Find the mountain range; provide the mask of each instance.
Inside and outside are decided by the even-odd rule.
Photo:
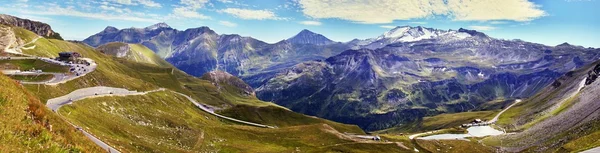
[[[377,37],[361,40],[357,39],[347,42],[334,42],[322,35],[305,30],[290,38],[273,44],[266,43],[257,39],[235,35],[220,35],[207,27],[194,28],[181,31],[174,29],[163,23],[143,28],[132,28],[120,30],[109,26],[103,31],[84,40],[88,45],[97,46],[110,42],[140,43],[151,49],[181,70],[196,76],[215,70],[225,71],[241,78],[255,88],[259,99],[276,103],[302,113],[357,125],[367,130],[379,130],[418,121],[423,117],[443,113],[490,109],[483,107],[487,102],[499,99],[511,99],[531,96],[563,74],[599,59],[598,49],[576,46],[565,43],[557,46],[550,46],[518,40],[495,39],[481,32],[466,29],[444,30],[421,27],[399,26]]]
[[[215,70],[222,70],[243,78],[250,84],[254,86],[258,86],[268,78],[272,77],[278,71],[304,61],[323,59],[337,54],[344,50],[349,49],[345,44],[334,42],[323,36],[307,30],[304,30],[297,35],[289,39],[278,42],[274,44],[269,44],[253,38],[233,34],[229,35],[225,34],[221,35],[206,27],[193,28],[182,31],[174,29],[163,23],[159,23],[145,28],[129,28],[120,30],[110,26],[106,28],[101,32],[89,37],[83,41],[91,46],[96,47],[111,42],[138,43],[146,46],[175,66],[195,76],[201,76],[205,73]]]

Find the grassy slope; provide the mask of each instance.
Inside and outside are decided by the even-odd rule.
[[[231,108],[218,112],[220,114],[238,119],[270,125],[274,125],[280,127],[285,127],[301,125],[322,123],[327,124],[331,126],[337,130],[341,132],[353,133],[360,134],[365,134],[358,126],[353,125],[349,125],[343,124],[321,119],[316,117],[311,117],[301,114],[293,112],[273,106],[262,107],[258,107],[246,105],[237,105]]]
[[[167,62],[157,55],[151,50],[145,46],[140,44],[130,44],[118,42],[112,42],[98,47],[97,49],[106,53],[106,54],[113,55],[113,56],[117,54],[116,52],[121,48],[127,47],[130,49],[127,51],[127,55],[124,58],[135,62],[151,64],[161,67],[172,67],[170,63]]]
[[[471,141],[457,140],[415,140],[418,145],[422,148],[429,152],[436,153],[440,152],[449,153],[491,153],[495,151],[493,148],[484,146],[476,142]]]
[[[54,76],[55,75],[47,74],[44,74],[40,75],[13,75],[7,76],[15,80],[25,81],[30,82],[38,82],[47,81],[53,78]]]
[[[10,27],[13,29],[13,33],[14,31],[16,37],[23,40],[25,44],[26,43],[29,42],[38,37],[38,35],[26,29],[19,27]],[[7,26],[5,25],[0,25],[1,26]]]
[[[580,92],[578,92],[571,98],[563,99],[562,95],[568,95],[569,90],[575,88],[579,83],[581,76],[587,76],[587,72],[590,71],[591,67],[600,64],[600,62],[595,62],[589,66],[566,74],[556,81],[562,84],[557,87],[548,86],[536,95],[526,100],[506,111],[498,120],[498,124],[507,130],[519,132],[526,130],[539,123],[558,115],[567,110],[574,104],[579,102]],[[553,133],[551,137],[540,142],[540,144],[525,149],[524,152],[539,152],[539,148],[549,152],[577,152],[593,148],[600,145],[600,125],[600,121],[596,119],[588,122],[584,122],[560,133]],[[502,137],[490,137],[483,140],[484,144],[496,146],[506,146],[513,147],[533,142],[522,142],[528,140],[524,138],[534,136],[524,136],[510,139],[505,139]]]
[[[161,67],[169,67],[172,65],[171,64],[167,62],[157,55],[151,50],[145,46],[140,44],[129,44],[130,47],[132,52],[134,52],[137,57],[136,59],[145,59],[145,61],[142,61],[138,60],[139,62],[146,63],[154,64]]]
[[[41,60],[31,59],[26,59],[22,60],[0,60],[0,65],[8,65],[18,67],[21,71],[34,69],[38,70],[42,70],[44,72],[55,72],[64,73],[69,72],[69,67],[67,66],[62,66],[48,63]]]
[[[390,144],[364,144],[346,145],[354,142],[337,137],[340,134],[330,127],[315,121],[314,123],[309,122],[304,125],[282,127],[275,129],[269,129],[238,125],[223,121],[194,107],[191,103],[184,98],[166,91],[154,93],[144,96],[112,97],[106,97],[83,100],[63,108],[58,112],[89,130],[118,148],[128,152],[183,152],[194,151],[207,152],[211,151],[230,152],[291,152],[298,150],[305,152],[317,152],[343,150],[354,152],[369,152],[373,149],[381,151],[400,151],[400,147]],[[336,145],[344,145],[341,147],[331,147]],[[287,118],[284,113],[281,118]]]
[[[101,152],[101,148],[98,147],[61,118],[49,110],[35,97],[15,82],[7,77],[0,75],[0,105],[0,152],[79,152],[83,151],[90,152]]]

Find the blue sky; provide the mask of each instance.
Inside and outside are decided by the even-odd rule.
[[[196,27],[207,26],[221,34],[238,34],[255,38],[272,43],[291,37],[303,29],[307,29],[322,34],[335,41],[348,41],[355,38],[362,39],[375,37],[396,26],[408,25],[429,27],[441,29],[454,29],[463,28],[479,30],[493,37],[505,39],[517,39],[550,45],[557,45],[564,42],[589,47],[600,47],[600,0],[238,0],[85,0],[63,0],[59,1],[37,0],[0,0],[0,13],[36,20],[48,23],[66,39],[81,40],[102,30],[107,26],[113,26],[118,28],[145,27],[160,22],[165,22],[171,26],[180,30]]]

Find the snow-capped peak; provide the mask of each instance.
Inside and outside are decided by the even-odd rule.
[[[387,40],[391,43],[396,42],[412,42],[421,40],[426,39],[432,39],[444,36],[462,39],[471,36],[467,33],[450,30],[449,31],[430,28],[426,28],[419,26],[415,27],[405,26],[399,26],[391,30],[378,37],[376,40]]]
[[[385,38],[393,38],[402,36],[412,27],[406,26],[397,26],[397,27],[391,30],[386,32],[382,35],[384,39]]]
[[[160,23],[159,23],[149,26],[144,29],[149,30],[155,30],[161,28],[169,28],[171,27],[167,24],[163,22],[162,22]]]

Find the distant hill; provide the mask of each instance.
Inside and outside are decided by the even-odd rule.
[[[101,52],[110,55],[120,58],[124,58],[135,62],[151,64],[162,67],[172,67],[172,65],[167,62],[163,59],[158,56],[151,50],[144,46],[140,44],[130,44],[115,42],[111,43],[108,43],[98,47],[96,49]]]

